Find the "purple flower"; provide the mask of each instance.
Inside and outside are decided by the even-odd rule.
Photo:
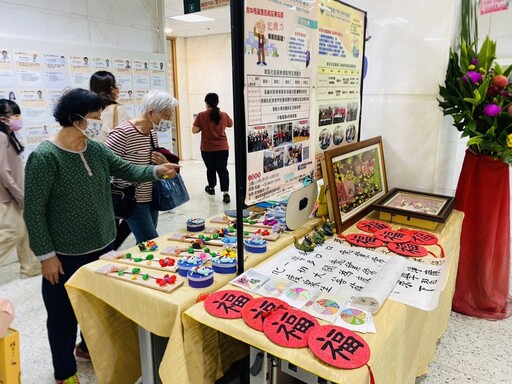
[[[472,64],[476,66],[478,65],[478,60],[477,58],[473,58],[471,61],[471,65]]]
[[[484,114],[488,116],[497,116],[501,111],[501,107],[495,104],[489,104],[485,106],[483,110]]]
[[[475,71],[468,71],[463,77],[462,79],[465,80],[469,79],[468,78],[475,84],[477,84],[481,79],[482,81],[482,75],[479,73]]]

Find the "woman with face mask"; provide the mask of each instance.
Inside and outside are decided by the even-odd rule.
[[[118,155],[124,159],[134,164],[162,164],[168,160],[160,153],[152,150],[159,146],[157,132],[169,131],[175,107],[179,102],[167,92],[159,90],[153,90],[144,96],[140,115],[135,118],[124,121],[114,130],[110,132],[105,143],[109,147]],[[137,184],[135,196],[136,200],[135,209],[127,220],[129,226],[135,237],[137,244],[155,238],[159,236],[156,229],[158,221],[158,211],[151,208],[152,194],[152,182]],[[122,189],[132,184],[123,178],[114,178],[114,184]]]
[[[0,99],[0,215],[1,219],[0,224],[0,264],[4,263],[8,256],[16,252],[20,265],[20,277],[25,278],[41,274],[41,264],[30,248],[27,230],[23,219],[24,199],[24,174],[21,154],[24,148],[17,138],[15,132],[19,131],[23,125],[20,108],[16,103],[10,100]]]
[[[42,294],[48,316],[47,327],[56,383],[78,383],[76,358],[88,359],[87,348],[83,340],[75,347],[77,328],[77,321],[64,286],[69,277],[80,267],[95,260],[112,249],[116,233],[111,194],[110,175],[134,182],[149,182],[165,176],[175,177],[177,166],[169,163],[157,165],[134,165],[120,158],[104,145],[93,140],[101,130],[100,116],[103,104],[101,98],[93,92],[85,89],[73,89],[63,94],[55,107],[53,115],[62,128],[56,135],[43,142],[30,154],[25,169],[25,208],[24,215],[28,230],[31,247],[41,262],[43,275]]]

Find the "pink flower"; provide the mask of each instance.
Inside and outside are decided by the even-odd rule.
[[[502,75],[496,75],[493,79],[493,84],[498,87],[501,88],[502,88],[506,87],[508,83],[508,79],[506,76]]]
[[[478,59],[476,58],[474,58],[471,60],[471,64],[476,65],[474,66],[478,65]]]
[[[463,77],[462,79],[465,80],[469,79],[468,78],[475,84],[477,84],[481,79],[482,81],[482,75],[479,73],[475,71],[468,71]]]
[[[497,116],[501,111],[501,107],[495,104],[489,104],[485,106],[483,110],[484,114],[488,116]]]

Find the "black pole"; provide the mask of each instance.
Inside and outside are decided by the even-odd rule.
[[[235,163],[236,197],[237,244],[238,270],[238,274],[244,273],[243,211],[245,203],[246,179],[246,165],[247,161],[246,154],[246,129],[244,101],[244,9],[245,1],[237,0],[230,0],[231,24],[232,56],[232,72],[234,123]]]

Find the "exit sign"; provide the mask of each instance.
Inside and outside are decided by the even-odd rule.
[[[184,5],[184,12],[185,14],[198,12],[201,10],[200,5],[200,0],[185,0],[183,1]]]

